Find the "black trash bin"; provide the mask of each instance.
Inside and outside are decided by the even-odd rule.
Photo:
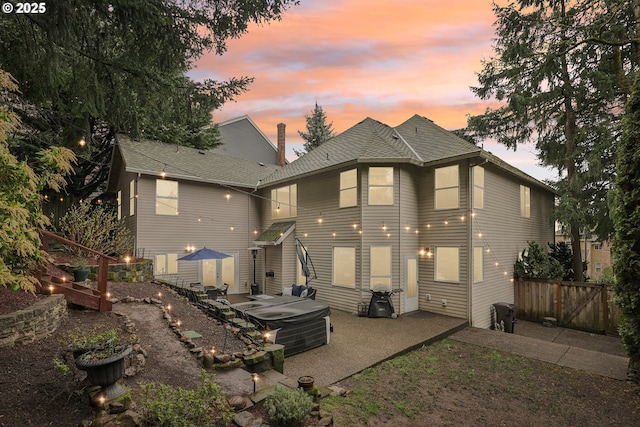
[[[510,333],[514,333],[515,323],[515,318],[517,307],[515,304],[501,302],[493,304],[495,310],[496,316],[496,325],[504,325],[504,332]]]
[[[257,295],[259,292],[259,286],[257,283],[253,283],[250,285],[250,289],[251,295]]]

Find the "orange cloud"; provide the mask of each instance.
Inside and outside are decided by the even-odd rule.
[[[426,116],[444,128],[455,129],[465,127],[467,115],[482,114],[488,104],[475,97],[468,87],[477,85],[476,72],[481,71],[481,59],[491,57],[495,18],[490,1],[458,0],[453,8],[451,0],[396,0],[392,2],[372,2],[368,0],[324,0],[320,2],[304,1],[284,13],[281,20],[262,25],[251,25],[245,35],[229,42],[227,51],[222,57],[211,54],[202,57],[191,74],[196,79],[209,78],[223,80],[235,76],[251,76],[255,79],[249,90],[214,113],[214,120],[221,121],[247,113],[271,140],[276,141],[276,124],[282,122],[287,124],[287,140],[289,144],[302,144],[297,131],[306,129],[304,115],[310,113],[316,101],[323,108],[336,131],[342,132],[368,116],[395,127],[414,114]]]

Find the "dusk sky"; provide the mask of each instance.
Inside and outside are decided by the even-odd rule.
[[[467,115],[481,114],[489,104],[475,97],[469,88],[478,84],[476,74],[481,68],[481,60],[491,57],[495,18],[491,0],[400,0],[379,2],[369,0],[301,0],[301,4],[283,13],[282,20],[261,26],[253,25],[241,39],[229,41],[227,52],[221,57],[210,54],[201,59],[190,75],[196,79],[209,78],[224,80],[231,77],[250,76],[256,78],[246,93],[214,112],[214,121],[219,122],[247,114],[275,144],[277,123],[286,123],[287,159],[294,160],[293,148],[301,149],[303,142],[297,132],[306,130],[304,116],[310,114],[316,101],[322,108],[338,134],[368,117],[395,127],[415,114],[425,116],[444,128],[451,130],[465,127]],[[522,146],[514,153],[492,142],[484,142],[484,148],[536,178],[545,179],[555,177],[554,172],[539,166],[531,149]]]

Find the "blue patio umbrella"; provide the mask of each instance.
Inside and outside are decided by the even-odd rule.
[[[208,248],[204,247],[194,252],[177,259],[180,260],[185,260],[189,261],[209,259],[221,259],[226,258],[232,256]]]

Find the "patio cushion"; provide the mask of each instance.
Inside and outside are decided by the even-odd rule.
[[[293,284],[295,285],[292,285],[292,295],[295,296],[299,297],[304,289],[306,289],[306,287],[297,285]]]

